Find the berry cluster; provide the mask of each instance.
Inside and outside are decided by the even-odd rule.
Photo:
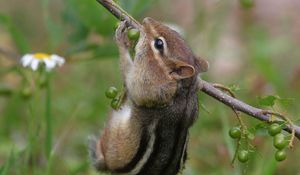
[[[233,139],[237,139],[238,144],[236,152],[234,159],[236,158],[242,163],[244,163],[248,161],[250,156],[251,148],[252,147],[249,143],[248,141],[250,132],[244,128],[240,126],[236,127],[234,127],[229,130],[229,136]],[[287,155],[285,150],[287,147],[289,143],[289,141],[286,137],[282,132],[282,125],[281,125],[277,123],[272,123],[274,124],[268,125],[268,134],[273,137],[273,145],[277,150],[275,153],[275,159],[278,161],[282,161],[286,159]],[[242,142],[243,140],[247,147],[247,149],[241,148]]]
[[[244,139],[245,139],[247,143],[248,136],[244,137],[245,135],[243,131],[241,131],[241,127],[234,127],[229,130],[229,136],[234,139],[237,139],[238,141],[237,155],[235,155],[241,163],[244,163],[248,161],[249,159],[249,151],[245,149],[239,149],[241,144],[241,140]]]
[[[120,105],[121,101],[121,96],[118,91],[118,89],[114,87],[110,87],[105,93],[106,97],[110,99],[111,99],[111,104],[110,104],[113,109],[118,109]]]
[[[268,129],[268,132],[270,136],[273,136],[273,145],[277,150],[275,154],[275,159],[278,161],[282,161],[286,159],[286,151],[284,150],[287,146],[288,145],[288,141],[285,136],[286,135],[282,134],[282,129],[281,125],[277,124],[278,123],[274,123],[270,125]]]

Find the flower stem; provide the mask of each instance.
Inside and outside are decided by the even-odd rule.
[[[46,155],[47,159],[49,159],[51,153],[52,145],[52,129],[51,112],[51,88],[50,77],[50,73],[47,73],[46,93],[45,106],[46,104],[45,113],[46,131],[46,139],[45,143]]]

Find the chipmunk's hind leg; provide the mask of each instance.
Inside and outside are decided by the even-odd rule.
[[[101,140],[99,140],[94,136],[90,136],[88,140],[89,148],[88,147],[89,152],[89,156],[92,163],[92,164],[96,170],[101,171],[106,171],[107,169],[105,163],[103,154],[101,150]]]

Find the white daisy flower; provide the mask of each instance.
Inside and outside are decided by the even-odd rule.
[[[65,59],[55,54],[49,55],[50,54],[40,53],[36,53],[34,54],[25,54],[21,59],[21,64],[25,67],[29,67],[33,70],[35,71],[37,70],[40,63],[42,63],[44,64],[47,71],[49,71],[56,67],[57,66],[61,66],[65,63]]]

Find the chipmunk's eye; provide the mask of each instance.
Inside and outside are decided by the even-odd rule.
[[[163,51],[164,49],[164,43],[162,39],[158,38],[156,40],[155,38],[154,44],[155,48],[160,51]]]

